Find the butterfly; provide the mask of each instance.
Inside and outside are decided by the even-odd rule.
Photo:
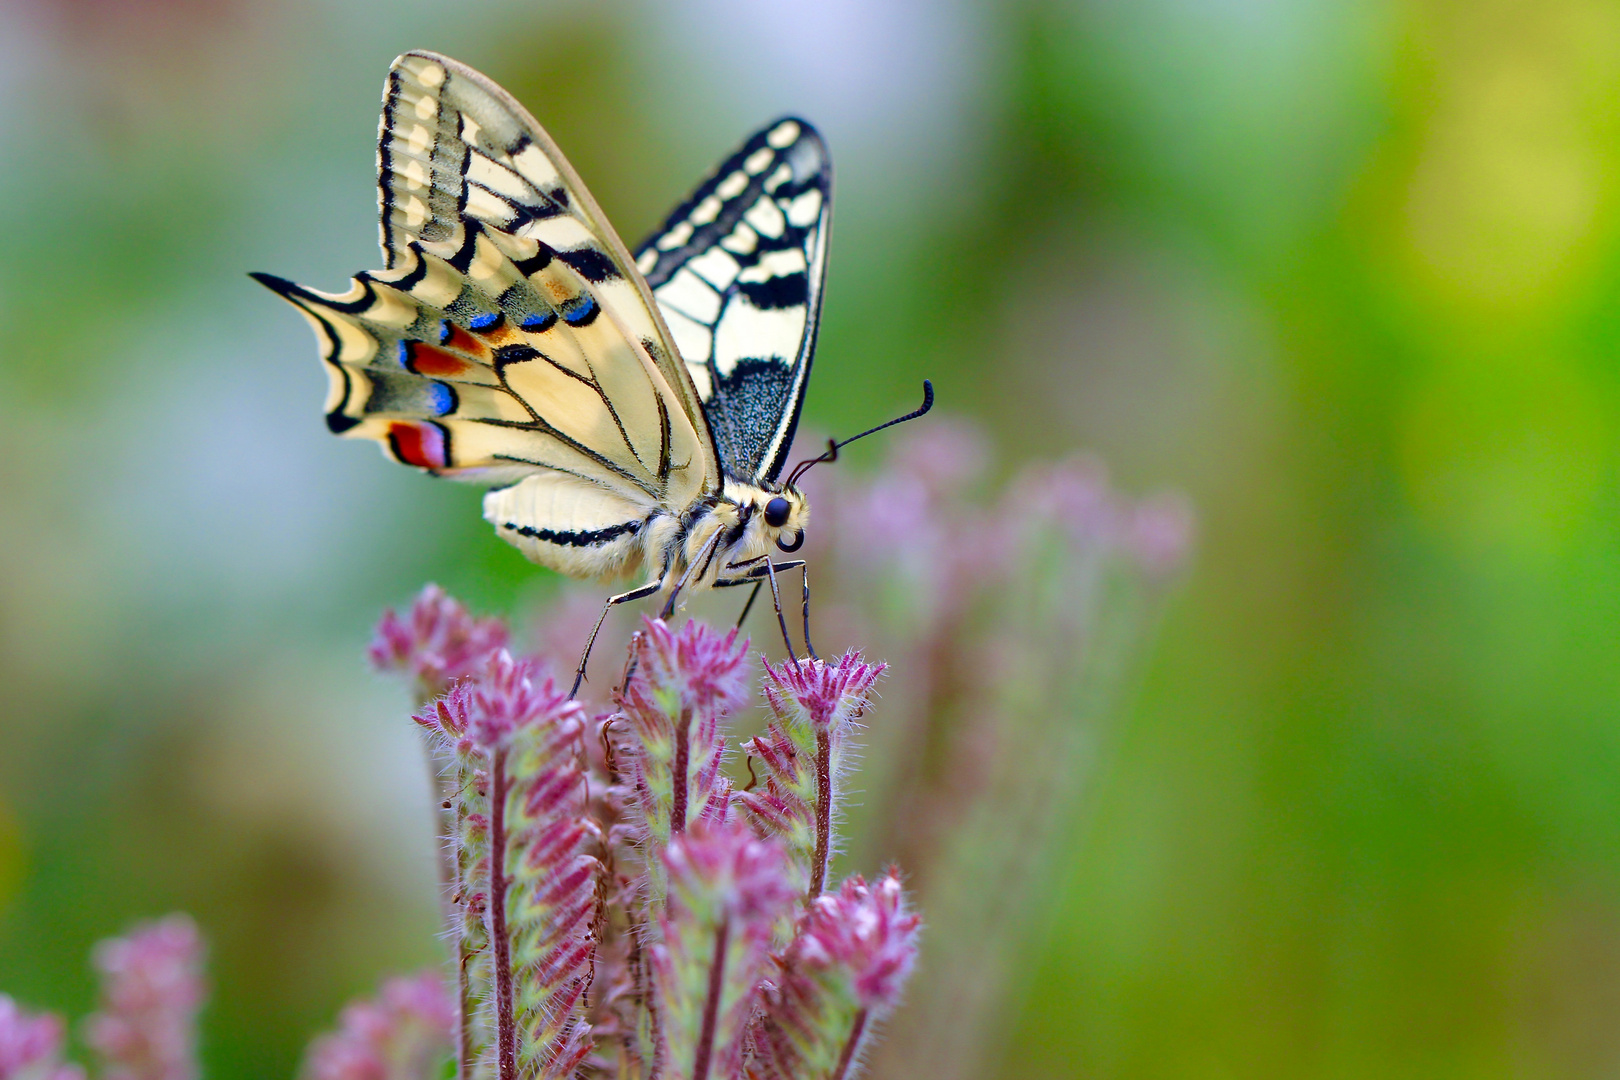
[[[488,483],[483,516],[530,560],[573,577],[608,580],[641,572],[646,583],[609,598],[604,608],[663,592],[667,618],[680,595],[739,584],[770,585],[784,639],[792,650],[775,574],[797,568],[804,574],[804,637],[809,652],[808,576],[802,561],[773,562],[771,547],[793,553],[804,543],[810,507],[795,483],[805,467],[837,456],[838,442],[779,481],[798,421],[811,367],[823,294],[832,195],[830,155],[819,133],[801,118],[783,118],[757,131],[692,192],[633,257],[552,139],[517,101],[484,75],[437,53],[413,50],[395,59],[385,85],[378,149],[383,270],[358,273],[347,292],[332,295],[263,273],[252,276],[294,305],[313,325],[329,378],[326,424],[337,435],[375,440],[392,459],[435,475]]]

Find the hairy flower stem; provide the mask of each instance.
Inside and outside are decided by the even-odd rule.
[[[675,759],[672,778],[673,782],[670,830],[672,835],[684,832],[687,815],[688,791],[688,775],[690,763],[690,748],[689,741],[692,712],[691,708],[683,708],[675,730]]]
[[[471,1080],[475,1056],[473,1021],[475,1006],[472,989],[471,974],[469,968],[474,956],[463,940],[460,950],[458,977],[457,1061],[456,1080]]]
[[[508,882],[505,868],[507,841],[505,813],[508,794],[506,767],[507,752],[503,749],[494,753],[491,781],[490,860],[490,938],[494,950],[499,1080],[517,1080],[514,998],[510,942],[506,922],[506,895]]]
[[[823,727],[817,729],[816,776],[817,782],[816,835],[811,878],[806,899],[807,903],[812,902],[822,893],[825,885],[830,846],[832,802],[830,757],[831,751],[831,735],[829,730]]]
[[[707,1080],[716,1029],[720,999],[723,991],[726,955],[729,933],[729,920],[723,920],[716,926],[714,949],[710,967],[708,984],[699,1039],[695,1054],[691,1080]]]
[[[856,1013],[849,1038],[845,1043],[834,1071],[829,1080],[844,1080],[864,1032],[868,1017],[868,1010],[862,1009]]]

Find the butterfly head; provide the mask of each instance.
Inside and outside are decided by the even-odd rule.
[[[770,536],[780,550],[791,553],[796,551],[803,545],[808,518],[808,505],[803,495],[790,487],[776,493],[762,492],[770,497],[760,506],[758,511]]]
[[[726,503],[717,509],[736,531],[733,550],[747,558],[755,558],[764,554],[772,543],[785,552],[797,551],[803,544],[809,519],[809,506],[805,496],[794,487],[776,484],[761,486],[728,479],[726,487]]]

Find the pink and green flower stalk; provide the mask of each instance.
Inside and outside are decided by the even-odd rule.
[[[741,793],[737,801],[760,831],[780,837],[786,848],[797,889],[809,903],[823,892],[830,860],[835,852],[841,777],[848,766],[851,737],[870,702],[872,691],[887,665],[865,662],[858,653],[850,652],[832,662],[808,659],[786,662],[776,668],[766,663],[764,697],[773,717],[765,735],[745,743],[745,749],[763,763],[766,774],[763,789]]]
[[[659,1036],[656,1075],[694,1080],[739,1077],[747,1044],[748,1024],[757,1005],[757,990],[767,968],[774,928],[791,909],[796,894],[789,881],[783,847],[773,838],[762,839],[741,821],[701,821],[670,841],[662,853],[669,889],[668,903],[658,919],[658,942],[651,951]]]
[[[8,995],[0,994],[0,1080],[84,1080],[84,1072],[79,1066],[62,1062],[62,1056],[67,1025],[54,1014],[31,1014],[23,1010]]]
[[[337,1031],[320,1037],[311,1044],[303,1071],[304,1080],[438,1080],[451,1050],[458,1010],[438,971],[425,971],[413,976],[389,979],[376,999],[358,1001],[344,1008]]]
[[[425,702],[447,691],[452,683],[481,673],[493,656],[508,645],[508,627],[498,618],[474,618],[462,604],[448,596],[438,585],[426,585],[403,618],[389,608],[379,619],[369,651],[370,660],[378,670],[399,670],[413,676],[419,701]]]
[[[749,699],[751,667],[747,659],[748,642],[734,630],[721,634],[695,621],[673,631],[664,621],[647,618],[632,647],[633,672],[622,695],[622,713],[629,738],[620,740],[619,755],[629,791],[625,801],[629,825],[643,849],[648,901],[655,905],[664,897],[663,865],[652,855],[697,820],[725,806],[731,790],[721,770],[726,755],[724,722]]]
[[[496,1072],[500,1080],[569,1076],[591,1048],[589,1028],[577,1010],[593,979],[601,863],[592,853],[599,845],[597,830],[586,815],[588,792],[580,751],[584,727],[583,709],[529,662],[514,660],[503,650],[447,709],[439,728],[464,727],[457,751],[478,756],[467,761],[473,783],[457,796],[467,804],[455,810],[455,819],[466,823],[465,847],[483,853],[483,867],[471,869],[463,903],[482,907],[491,968],[486,1008],[493,1010]],[[466,708],[464,725],[455,710]]]
[[[446,916],[456,953],[458,1025],[456,1031],[456,1054],[459,1080],[490,1073],[493,1062],[488,1061],[493,967],[485,918],[488,904],[489,829],[488,776],[484,757],[467,733],[474,696],[470,682],[462,681],[413,719],[426,731],[441,763],[441,790],[445,792],[440,816],[447,826],[442,864],[449,868]]]
[[[845,1080],[853,1075],[876,1028],[895,1008],[917,957],[920,919],[907,908],[897,874],[892,870],[870,887],[859,876],[847,880],[838,892],[821,895],[810,905],[792,945],[778,961],[779,971],[764,993],[764,1009],[754,1022],[749,1080]]]
[[[85,1040],[102,1060],[99,1076],[105,1080],[197,1080],[197,1015],[205,996],[202,972],[205,950],[197,927],[188,916],[178,914],[135,927],[128,935],[99,942],[91,957],[101,979],[100,1010],[85,1021]]]

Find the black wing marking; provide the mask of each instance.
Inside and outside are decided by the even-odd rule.
[[[783,118],[755,133],[672,213],[661,229],[638,249],[636,259],[692,376],[724,473],[756,483],[778,478],[799,417],[811,365],[819,319],[831,209],[831,162],[825,144],[813,127],[801,119]]]

